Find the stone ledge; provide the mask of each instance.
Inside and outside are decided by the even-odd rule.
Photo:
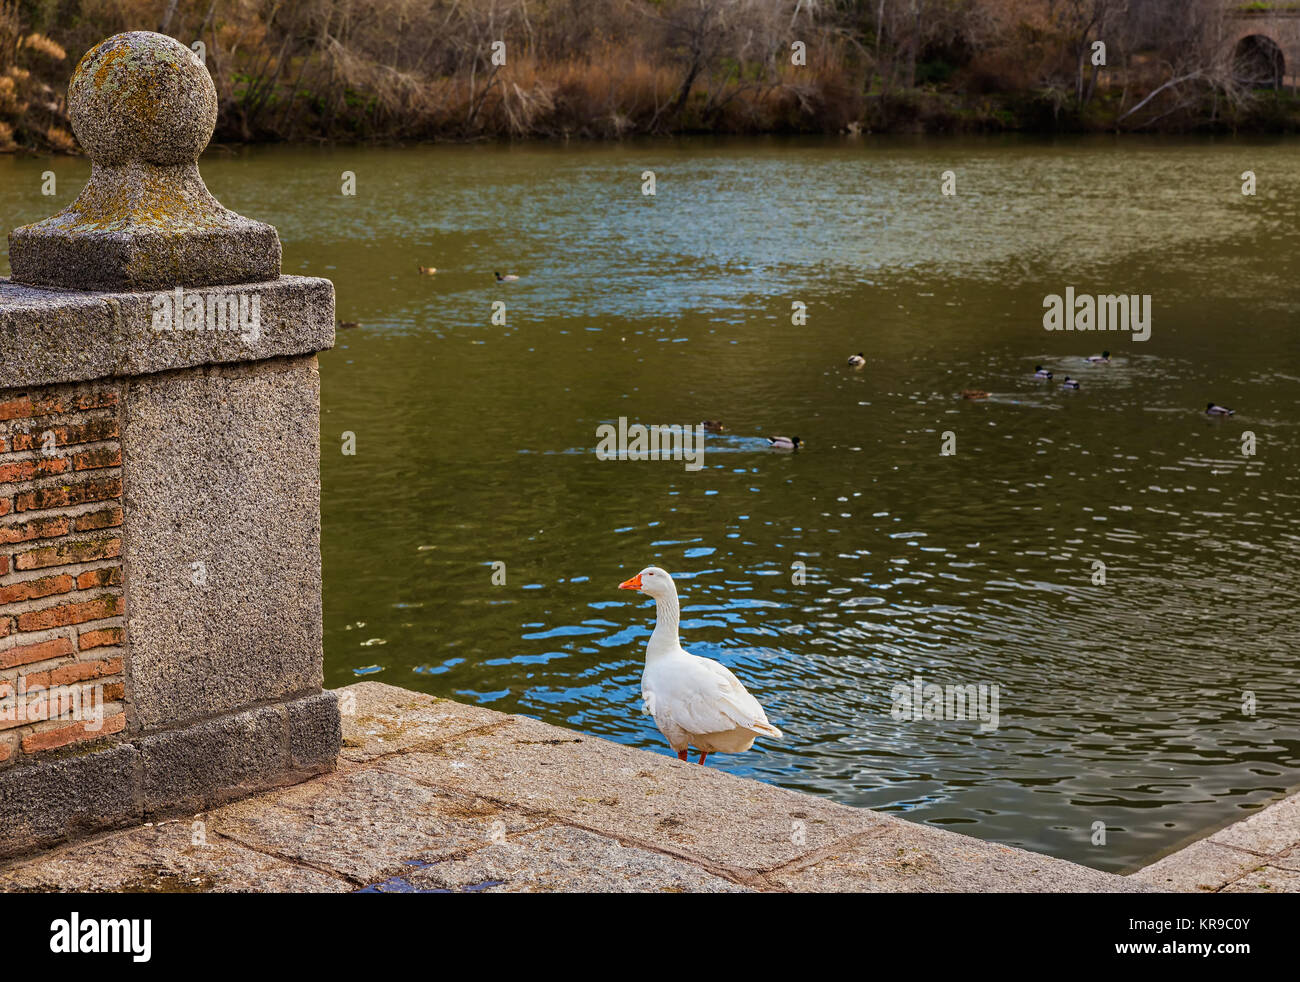
[[[333,769],[340,730],[327,724],[330,707],[337,711],[334,693],[320,693],[110,745],[91,748],[76,755],[22,765],[0,772],[0,857],[12,857],[86,835],[142,821],[219,805],[254,793],[303,781]],[[313,740],[304,744],[300,733],[313,728]]]
[[[657,892],[817,891],[1144,892],[1152,888],[1131,879],[788,790],[520,717],[370,682],[339,689],[344,743],[337,772],[217,808],[198,817],[211,845],[193,846],[183,832],[137,828],[0,867],[0,889],[149,890],[189,883],[187,889],[406,892],[652,891]]]
[[[218,297],[245,298],[248,310],[256,296],[259,313],[257,330],[156,330],[153,317],[165,302],[175,307],[176,290],[141,292],[76,292],[27,286],[0,277],[0,389],[83,381],[116,376],[136,376],[204,365],[259,361],[276,357],[311,354],[334,346],[334,288],[329,280],[311,277],[285,276],[261,282],[183,289],[182,298],[200,297],[206,310]]]

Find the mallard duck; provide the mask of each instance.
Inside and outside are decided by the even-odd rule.
[[[519,280],[520,276],[513,274],[506,274],[504,275],[499,272],[495,272],[495,277],[498,282],[510,282]]]
[[[1092,363],[1108,363],[1110,360],[1110,352],[1105,350],[1099,355],[1088,356],[1086,360]]]
[[[856,368],[861,368],[866,364],[863,352],[858,353],[850,356],[847,361],[850,366]]]
[[[725,431],[725,426],[720,420],[703,420],[701,425],[706,432],[715,433],[720,433]]]
[[[1067,375],[1062,384],[1062,388],[1077,390],[1080,388],[1080,383],[1076,380],[1074,380]]]
[[[990,393],[984,390],[974,389],[966,389],[961,392],[961,396],[965,399],[976,400],[985,399],[989,397]]]
[[[1034,378],[1049,380],[1053,378],[1053,376],[1051,372],[1047,370],[1041,365],[1037,365],[1035,369]]]
[[[790,437],[781,436],[769,437],[767,438],[770,448],[777,449],[796,450],[805,445],[798,435]]]
[[[418,266],[419,273],[425,275],[432,275],[437,273],[437,269],[433,267],[427,267],[420,265],[422,266]]]
[[[784,734],[769,722],[762,707],[731,671],[717,661],[688,653],[679,645],[680,606],[674,580],[664,569],[652,565],[619,585],[619,589],[638,590],[656,602],[656,625],[647,646],[642,681],[643,710],[653,717],[657,726],[681,761],[687,761],[691,745],[699,751],[699,765],[703,765],[708,753],[747,751],[760,735],[780,740]]]
[[[1218,405],[1212,402],[1207,403],[1206,414],[1214,416],[1230,416],[1236,412],[1232,409]]]
[[[340,321],[336,326],[340,329],[351,329],[358,328],[361,326],[360,322],[344,322]]]

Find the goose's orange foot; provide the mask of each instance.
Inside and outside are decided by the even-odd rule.
[[[678,753],[678,759],[682,761],[688,761],[688,750],[684,749]]]

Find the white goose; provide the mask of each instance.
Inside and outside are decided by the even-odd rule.
[[[651,566],[619,585],[620,589],[636,589],[656,600],[656,626],[647,647],[642,683],[643,710],[651,715],[681,761],[688,760],[688,747],[695,746],[700,752],[699,762],[702,766],[708,753],[748,751],[759,734],[781,739],[783,733],[769,723],[762,707],[731,671],[717,661],[689,654],[679,645],[680,606],[674,580],[664,569]]]

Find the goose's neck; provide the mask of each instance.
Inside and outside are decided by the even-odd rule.
[[[656,624],[647,648],[647,658],[670,653],[680,648],[679,633],[680,611],[678,598],[674,596],[660,598],[656,597]]]

